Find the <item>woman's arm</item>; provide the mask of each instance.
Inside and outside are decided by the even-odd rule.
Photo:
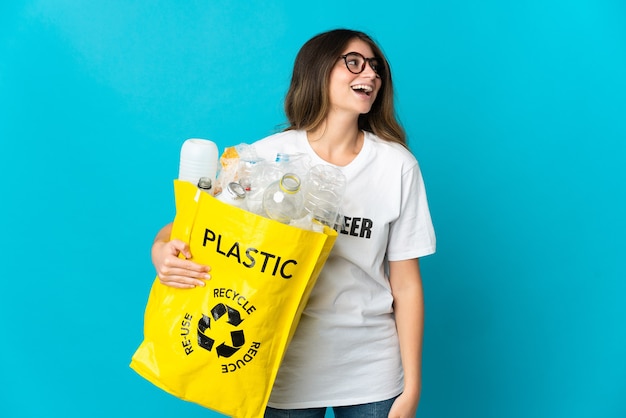
[[[414,418],[419,401],[421,389],[421,364],[424,318],[424,306],[423,291],[418,258],[400,261],[389,262],[389,278],[394,300],[394,310],[397,330],[399,338],[400,350],[404,373],[404,392],[396,399],[388,417],[401,418]]]
[[[154,265],[161,283],[172,287],[181,288],[193,288],[197,286],[204,286],[204,280],[211,279],[209,274],[210,268],[188,260],[192,256],[188,244],[180,240],[170,240],[172,225],[171,223],[162,228],[157,234],[153,243],[151,253],[152,261]]]

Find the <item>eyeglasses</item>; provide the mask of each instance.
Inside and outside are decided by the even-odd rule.
[[[361,54],[357,52],[350,52],[346,54],[341,56],[345,63],[347,68],[351,73],[358,74],[362,73],[365,69],[366,63],[370,64],[369,65],[376,74],[379,79],[383,70],[383,65],[379,58],[374,57],[372,58],[366,58]]]

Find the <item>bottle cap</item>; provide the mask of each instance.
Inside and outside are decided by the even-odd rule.
[[[202,189],[211,189],[212,187],[212,181],[210,177],[200,177],[197,186]]]
[[[241,199],[245,198],[246,194],[246,192],[243,186],[237,182],[230,182],[227,187],[226,190],[230,193],[233,198],[237,199]]]
[[[282,178],[280,182],[280,188],[285,192],[291,194],[296,193],[300,188],[301,182],[299,176],[293,173],[286,173]]]
[[[290,155],[286,153],[277,153],[276,155],[275,162],[289,162],[290,158]]]

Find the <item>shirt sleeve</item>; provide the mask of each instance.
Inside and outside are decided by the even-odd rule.
[[[419,164],[416,164],[402,175],[400,213],[398,217],[390,226],[387,250],[387,258],[390,262],[416,258],[432,254],[436,251],[436,239],[428,204],[425,187]]]

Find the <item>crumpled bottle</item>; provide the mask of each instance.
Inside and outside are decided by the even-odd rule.
[[[301,181],[299,176],[294,173],[286,173],[279,180],[268,185],[264,192],[263,199],[263,209],[266,216],[271,219],[288,224],[293,220],[302,217],[304,197],[301,191]]]
[[[341,224],[341,206],[346,187],[346,178],[340,169],[329,165],[319,164],[311,168],[306,179],[306,189],[304,193],[304,209],[316,220],[329,227],[334,228]]]

